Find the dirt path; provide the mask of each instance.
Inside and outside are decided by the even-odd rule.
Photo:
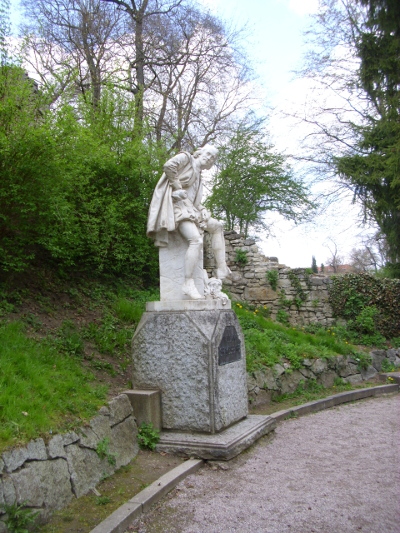
[[[400,533],[400,396],[396,395],[343,406],[298,419],[289,420],[279,425],[272,438],[262,440],[248,452],[228,464],[228,471],[209,466],[182,482],[177,490],[127,531],[142,533],[287,533],[355,533]]]

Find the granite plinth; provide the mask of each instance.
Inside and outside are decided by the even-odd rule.
[[[194,310],[159,312],[153,311],[144,313],[135,333],[132,343],[133,353],[133,364],[132,381],[134,389],[159,389],[161,393],[162,427],[166,429],[215,433],[246,417],[248,413],[245,349],[243,335],[237,317],[232,310],[215,309],[199,311]]]
[[[249,415],[247,418],[239,422],[217,434],[210,435],[169,431],[162,432],[156,450],[204,459],[219,460],[229,460],[231,459],[249,447],[260,438],[276,428],[276,421],[269,416],[257,415]]]
[[[209,299],[200,300],[172,300],[148,302],[146,304],[146,311],[164,312],[165,311],[193,311],[220,310],[227,310],[231,309],[231,300]]]

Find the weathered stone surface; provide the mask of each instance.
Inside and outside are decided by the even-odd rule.
[[[80,445],[89,448],[96,449],[100,441],[107,438],[110,442],[111,438],[111,430],[110,426],[111,416],[98,415],[90,421],[89,427],[85,427],[80,430]],[[123,414],[121,408],[119,414]],[[110,403],[114,402],[113,399]]]
[[[251,374],[247,374],[246,379],[247,383],[247,387],[248,391],[252,391],[253,390],[257,387],[257,383],[255,378]]]
[[[259,301],[268,301],[278,299],[278,294],[269,287],[258,287],[252,288],[246,287],[244,292],[244,296],[245,300],[254,301],[252,300]]]
[[[326,388],[331,388],[334,384],[335,379],[337,375],[334,371],[330,370],[327,371],[322,373],[318,376],[318,381]]]
[[[47,452],[48,456],[52,459],[61,458],[66,458],[66,453],[63,447],[79,441],[80,437],[74,432],[70,432],[66,434],[60,434],[56,435],[51,439],[47,445]]]
[[[269,368],[265,368],[264,370],[255,372],[255,377],[258,387],[261,389],[278,390],[278,386],[275,379],[275,373],[273,369]]]
[[[114,455],[116,459],[116,469],[126,465],[136,456],[139,450],[137,439],[137,427],[132,415],[122,422],[112,427],[112,435],[109,448],[110,454]]]
[[[47,445],[47,452],[49,456],[51,459],[62,458],[66,458],[66,453],[64,449],[63,442],[63,435],[55,435],[49,442]]]
[[[14,503],[16,498],[16,494],[15,490],[14,485],[10,477],[11,476],[4,475],[0,481],[0,486],[3,486],[0,490],[2,493],[3,500],[5,504],[10,505]]]
[[[3,453],[2,458],[4,462],[6,471],[8,472],[12,472],[24,464],[29,457],[28,451],[25,446],[20,448],[14,448]]]
[[[344,378],[354,374],[358,373],[357,367],[358,366],[351,363],[346,363],[345,365],[340,367],[338,371],[339,376]]]
[[[2,473],[5,466],[4,463],[4,462],[0,457],[0,474]]]
[[[75,444],[66,447],[68,466],[73,491],[76,497],[80,497],[85,494],[99,482],[102,477],[111,475],[114,471],[113,466],[109,464],[107,458],[100,460],[96,452],[88,448],[82,448]]]
[[[324,359],[316,359],[311,366],[311,371],[316,375],[322,374],[320,373],[327,371],[328,367],[327,361]]]
[[[400,367],[400,358],[396,356],[394,363],[394,365],[396,368]]]
[[[67,463],[64,459],[57,459],[53,461],[36,461],[29,463],[19,471],[10,475],[14,484],[18,503],[26,501],[28,506],[39,507],[45,506],[47,509],[54,510],[63,508],[69,503],[73,496],[71,489],[70,478]]]
[[[299,370],[302,375],[307,379],[315,379],[315,376],[309,369],[305,368],[300,368]]]
[[[128,398],[125,394],[122,394],[117,397],[113,399],[109,402],[109,407],[110,415],[109,422],[111,426],[113,426],[118,423],[123,421],[126,418],[132,414],[132,407],[130,402]]]
[[[300,372],[295,370],[290,373],[286,373],[280,376],[281,389],[283,394],[287,393],[291,393],[295,391],[299,384],[304,378]]]
[[[233,311],[217,311],[195,311],[160,313],[145,313],[137,329],[132,343],[133,351],[133,388],[153,388],[162,390],[162,419],[164,428],[209,432],[217,431],[248,415],[244,339],[236,316]],[[226,364],[219,364],[219,349],[226,328],[234,328],[240,343],[240,360],[235,360]],[[210,392],[214,401],[210,403]]]
[[[304,358],[303,363],[305,367],[309,367],[310,368],[313,364],[313,360],[307,359],[309,358]]]
[[[366,369],[367,370],[361,369],[361,375],[363,380],[368,380],[372,379],[376,377],[378,373],[376,369],[371,365]]]
[[[38,438],[38,439],[30,441],[27,445],[28,459],[31,460],[47,460],[46,446],[42,438]]]
[[[74,431],[67,433],[62,436],[63,438],[63,445],[66,446],[79,441],[79,437]]]
[[[386,356],[389,362],[393,363],[395,360],[397,356],[397,349],[388,349],[386,353]]]
[[[278,377],[282,375],[285,371],[284,367],[283,366],[279,364],[275,364],[273,368],[274,368],[274,372],[276,377]]]
[[[361,374],[354,374],[356,375],[352,375],[344,379],[345,382],[353,384],[361,383],[362,382],[362,378]]]
[[[386,357],[386,351],[384,350],[372,350],[369,355],[372,357],[372,365],[377,371],[381,371],[382,366],[382,362]]]

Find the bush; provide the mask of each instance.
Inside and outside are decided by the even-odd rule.
[[[129,122],[132,112],[131,105],[116,91],[104,89],[98,113],[94,116],[90,105],[83,99],[74,99],[74,106],[61,98],[56,111],[51,110],[46,93],[33,94],[30,82],[24,78],[22,70],[16,67],[1,67],[0,72],[0,234],[0,273],[22,271],[38,263],[50,264],[61,272],[88,272],[92,274],[127,275],[153,280],[158,278],[158,253],[152,242],[146,235],[148,209],[154,187],[162,172],[162,163],[166,156],[163,148],[151,143],[143,130],[143,137],[133,137]]]
[[[239,249],[237,249],[236,252],[235,260],[234,260],[239,266],[244,267],[248,262],[247,251]]]
[[[394,279],[382,279],[366,274],[348,274],[341,276],[332,276],[332,282],[329,287],[329,298],[335,317],[342,317],[353,323],[349,324],[361,333],[365,333],[367,329],[369,334],[376,332],[387,338],[392,338],[400,335],[400,280]]]
[[[160,438],[158,430],[153,427],[152,423],[147,424],[143,422],[141,426],[138,430],[138,434],[137,437],[140,447],[146,449],[154,450]]]
[[[266,271],[266,276],[270,284],[272,289],[275,291],[277,290],[277,284],[279,277],[278,271],[276,270]]]

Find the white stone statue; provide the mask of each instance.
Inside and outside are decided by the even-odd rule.
[[[184,258],[184,280],[181,286],[181,293],[190,299],[200,299],[205,298],[205,292],[210,296],[217,298],[218,291],[208,291],[206,282],[206,291],[197,288],[194,279],[196,267],[203,268],[199,263],[200,258],[202,264],[203,231],[208,231],[212,236],[212,246],[217,265],[217,278],[221,281],[231,274],[225,260],[225,243],[222,223],[212,218],[210,212],[201,204],[203,189],[201,171],[212,167],[217,157],[218,151],[214,146],[206,145],[192,155],[187,152],[181,152],[166,162],[163,168],[164,171],[155,189],[150,206],[147,227],[147,235],[155,240],[155,245],[161,248],[175,245],[176,240],[169,239],[172,232],[178,232],[187,244],[187,248]],[[161,253],[160,255],[160,271],[161,269]]]

